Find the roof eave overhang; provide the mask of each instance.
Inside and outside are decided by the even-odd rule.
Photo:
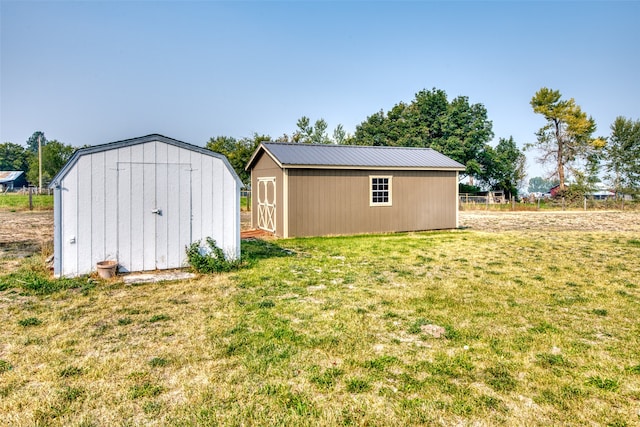
[[[269,156],[280,169],[322,169],[326,170],[330,169],[337,170],[392,170],[425,171],[456,171],[460,172],[466,170],[463,165],[450,167],[434,166],[388,166],[356,165],[333,165],[311,164],[294,164],[282,163],[262,142],[256,149],[246,165],[245,170],[248,171],[252,168],[262,152]]]
[[[207,149],[207,148],[194,145],[158,134],[151,134],[145,136],[102,144],[77,149],[58,173],[54,177],[49,185],[52,189],[58,186],[60,181],[65,177],[68,172],[82,156],[99,152],[155,141],[165,143],[220,159],[231,173],[234,179],[242,189],[244,185],[239,177],[225,156]]]
[[[249,171],[257,160],[259,153],[263,151],[277,164],[279,168],[283,169],[288,166],[283,165],[276,156],[271,153],[263,143],[260,143],[247,163],[245,167],[245,171]]]
[[[288,164],[279,164],[275,158],[274,160],[278,163],[281,168],[294,169],[319,169],[360,170],[396,170],[419,171],[463,171],[466,169],[462,167],[437,167],[421,166],[417,167],[397,166],[379,166],[357,165],[310,165]]]

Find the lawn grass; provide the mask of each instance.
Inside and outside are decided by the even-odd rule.
[[[242,242],[246,266],[237,272],[201,277],[190,281],[132,286],[112,280],[93,286],[78,286],[44,293],[21,287],[9,287],[0,293],[0,418],[10,425],[403,425],[637,425],[640,421],[640,324],[637,319],[640,306],[640,238],[632,233],[538,232],[492,234],[467,231]]]
[[[0,210],[17,211],[22,211],[29,210],[29,194],[4,193],[0,193]],[[53,195],[41,194],[43,195],[33,194],[32,197],[33,209],[38,210],[53,210]]]

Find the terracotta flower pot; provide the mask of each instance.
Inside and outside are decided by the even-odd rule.
[[[106,261],[102,261],[97,263],[97,267],[98,273],[100,277],[106,279],[114,277],[116,274],[116,270],[118,265],[117,261],[111,260]]]

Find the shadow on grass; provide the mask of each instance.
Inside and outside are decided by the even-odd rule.
[[[263,259],[282,257],[286,257],[294,255],[294,252],[288,249],[283,248],[275,243],[260,239],[252,238],[243,240],[242,239],[241,248],[241,259],[251,266],[256,262]]]

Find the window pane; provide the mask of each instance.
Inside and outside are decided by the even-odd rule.
[[[375,178],[371,177],[371,204],[389,204],[390,200],[390,179],[388,178],[377,177]]]

